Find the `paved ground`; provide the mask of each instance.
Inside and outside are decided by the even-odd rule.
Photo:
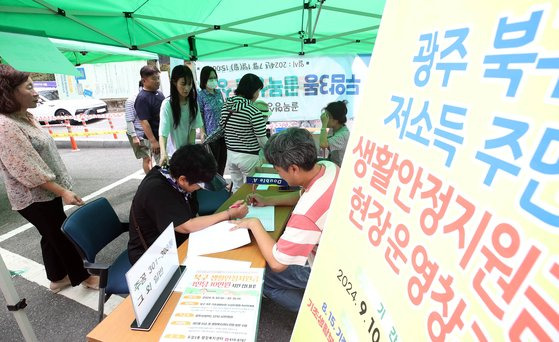
[[[37,231],[15,212],[11,211],[3,183],[0,187],[0,252],[9,269],[21,273],[12,279],[19,295],[27,299],[29,305],[25,310],[40,341],[83,341],[86,335],[96,324],[96,308],[97,292],[79,287],[65,290],[53,295],[48,289],[48,281],[44,273],[39,243],[40,236]],[[128,212],[133,195],[143,175],[140,169],[140,161],[135,159],[123,135],[109,148],[86,147],[95,144],[84,142],[79,138],[78,145],[80,151],[74,152],[69,149],[68,137],[57,144],[68,148],[61,148],[60,152],[65,163],[76,182],[74,190],[88,201],[101,196],[108,198],[121,220],[128,221]],[[296,316],[284,310],[268,300],[263,300],[257,341],[288,341],[295,321]],[[7,311],[4,297],[0,295],[0,341],[24,341],[11,312]],[[126,247],[127,237],[123,236],[101,253],[100,260],[109,260]],[[123,300],[119,296],[113,296],[105,306],[108,313]],[[101,119],[99,122],[87,124],[92,129],[101,129],[108,124]],[[124,129],[123,117],[114,121],[115,129]],[[67,213],[72,212],[73,208],[69,208]],[[91,140],[101,140],[99,137]]]

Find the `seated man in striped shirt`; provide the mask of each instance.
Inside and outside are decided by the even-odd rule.
[[[258,218],[248,218],[236,221],[238,227],[244,227],[250,229],[267,263],[267,268],[263,287],[264,295],[291,311],[298,312],[320,239],[326,220],[339,172],[338,166],[329,161],[317,161],[317,152],[312,136],[307,130],[293,127],[271,137],[264,148],[265,157],[274,167],[282,178],[288,182],[290,186],[302,186],[302,191],[273,196],[249,195],[249,201],[257,206],[274,205],[295,205],[284,232],[276,243],[268,234]]]

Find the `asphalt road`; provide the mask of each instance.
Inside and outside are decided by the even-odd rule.
[[[24,311],[28,316],[35,332],[40,341],[83,341],[86,335],[97,323],[96,308],[97,292],[77,287],[54,294],[48,290],[48,281],[45,276],[39,242],[40,236],[34,227],[30,226],[18,213],[11,210],[2,180],[0,188],[0,252],[10,270],[20,273],[12,279],[19,296],[27,298],[28,306]],[[77,153],[65,148],[58,150],[75,182],[74,191],[85,199],[89,200],[102,196],[108,199],[122,221],[128,221],[128,214],[132,198],[143,175],[140,164],[129,147],[103,148],[88,148],[84,142]],[[264,298],[261,308],[258,337],[258,341],[288,341],[296,318],[297,317]],[[4,297],[0,295],[0,341],[24,341],[12,314],[6,308]],[[125,233],[99,255],[101,260],[110,260],[126,247],[127,237]],[[106,305],[106,312],[110,312],[123,299],[114,295]],[[75,209],[69,208],[67,214]]]

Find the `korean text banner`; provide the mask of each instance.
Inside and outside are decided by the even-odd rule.
[[[506,2],[502,1],[440,1],[391,1],[387,3],[358,114],[342,167],[334,199],[293,335],[293,341],[410,341],[479,340],[483,341],[524,340],[559,341],[559,115],[559,3],[555,1]]]
[[[204,62],[196,62],[196,71],[199,79],[200,70],[207,65],[211,66],[216,70],[218,78],[218,87],[226,97],[233,96],[239,80],[247,73],[252,73],[260,77],[265,87],[260,92],[260,99],[267,102],[271,112],[270,121],[319,120],[322,109],[330,102],[342,100],[348,100],[348,117],[353,117],[355,99],[360,94],[366,73],[370,55],[341,55],[326,57],[299,57],[264,59],[252,59]]]

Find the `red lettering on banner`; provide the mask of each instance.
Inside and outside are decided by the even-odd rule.
[[[472,335],[480,341],[487,341],[488,331],[477,317],[470,315],[468,321],[464,321],[466,309],[472,305],[459,294],[455,295],[453,287],[454,276],[447,273],[429,253],[428,244],[424,242],[418,243],[416,233],[422,234],[422,241],[434,236],[450,239],[456,247],[456,252],[451,255],[462,270],[467,271],[459,278],[468,278],[471,291],[497,320],[507,322],[506,330],[511,340],[519,340],[529,334],[539,340],[548,340],[559,335],[559,322],[558,303],[552,303],[547,295],[533,283],[536,274],[533,270],[543,253],[540,249],[522,237],[522,232],[512,224],[497,221],[489,210],[479,209],[452,185],[444,182],[442,178],[425,171],[423,167],[390,150],[389,146],[374,142],[362,136],[353,151],[358,157],[354,165],[356,176],[368,182],[369,187],[357,179],[350,201],[350,221],[365,234],[372,248],[383,248],[386,262],[396,275],[410,274],[407,284],[407,294],[412,306],[429,305],[433,307],[427,319],[427,330],[430,338],[435,341],[443,341],[451,333],[468,326]],[[394,221],[398,210],[418,220],[411,223]],[[531,302],[532,306],[521,306],[518,312],[510,312],[509,305],[522,301]],[[555,279],[559,281],[559,263],[554,262],[548,273]],[[553,327],[556,331],[550,334],[549,327]],[[440,305],[438,309],[434,307],[436,303]]]

